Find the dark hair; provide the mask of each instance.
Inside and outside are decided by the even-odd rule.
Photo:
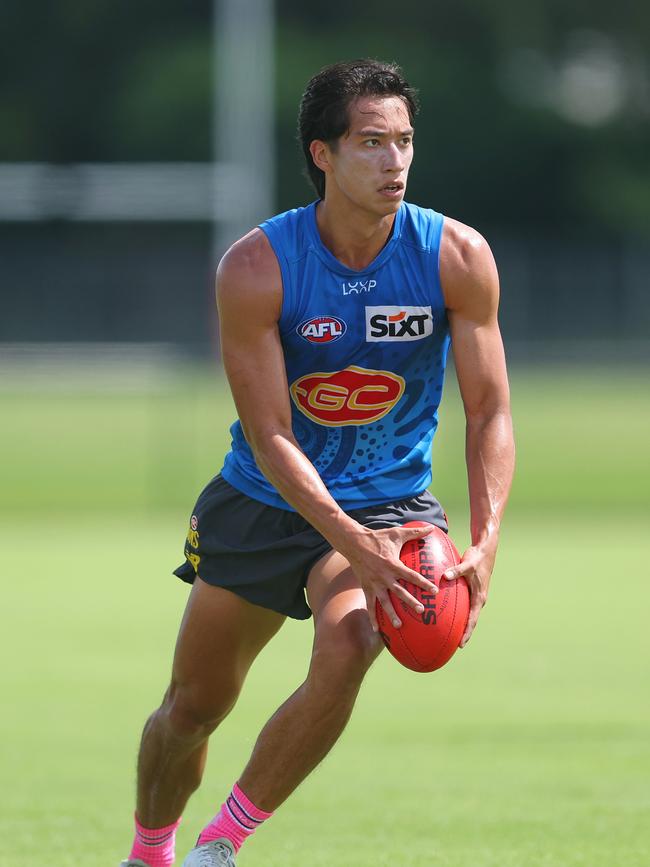
[[[306,171],[319,196],[323,198],[325,191],[325,173],[315,166],[309,149],[312,141],[319,140],[332,143],[342,136],[349,128],[348,108],[355,99],[365,96],[398,96],[406,104],[411,124],[418,110],[417,91],[406,82],[399,65],[368,59],[360,59],[333,64],[325,67],[308,82],[300,103],[298,119],[298,134],[306,162]]]

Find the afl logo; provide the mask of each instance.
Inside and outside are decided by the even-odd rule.
[[[344,335],[347,329],[346,323],[342,320],[332,316],[319,316],[303,321],[296,329],[298,334],[308,342],[320,344],[332,342],[338,339]]]

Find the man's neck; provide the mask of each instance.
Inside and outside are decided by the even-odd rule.
[[[345,208],[337,207],[335,203],[326,198],[318,204],[316,211],[317,226],[322,242],[341,263],[354,270],[362,270],[374,260],[387,242],[391,234],[396,214],[380,217],[357,208],[351,208],[348,204]]]

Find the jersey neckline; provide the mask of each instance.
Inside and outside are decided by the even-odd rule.
[[[314,251],[324,264],[331,270],[345,276],[358,277],[374,272],[385,263],[392,254],[401,234],[406,205],[403,201],[395,216],[391,236],[375,258],[363,270],[355,270],[347,266],[337,259],[333,254],[324,244],[320,236],[316,219],[316,208],[320,200],[316,200],[307,207],[307,225],[310,238]]]

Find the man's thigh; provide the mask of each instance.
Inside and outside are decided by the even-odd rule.
[[[233,487],[218,475],[202,491],[193,510],[186,546],[186,562],[175,570],[175,575],[192,584],[197,573],[207,584],[233,591],[250,603],[298,619],[307,619],[311,613],[304,599],[304,582],[306,571],[330,547],[323,537],[299,515],[294,512],[270,506],[251,498]]]
[[[369,630],[374,637],[367,613],[365,596],[347,560],[338,552],[331,550],[317,561],[310,571],[306,586],[308,602],[314,614],[317,633],[320,625],[326,629],[347,617],[350,621],[352,613],[357,612],[352,619],[360,624],[361,631]],[[350,511],[350,515],[366,527],[376,530],[393,526],[400,526],[410,521],[419,520],[428,522],[447,530],[446,517],[440,504],[427,490],[408,499]]]
[[[371,661],[382,649],[383,645],[378,635],[373,632],[368,615],[365,596],[358,581],[347,560],[339,552],[331,550],[314,565],[309,574],[306,587],[308,601],[313,613],[315,634],[314,651],[322,651],[326,649],[347,654],[359,652]]]
[[[336,601],[335,609],[339,606],[348,610],[366,610],[365,596],[348,562],[343,555],[334,550],[330,550],[316,562],[309,572],[306,584],[306,590],[308,602],[316,620],[334,616],[330,605]]]
[[[259,652],[281,627],[286,617],[277,612],[257,606],[228,590],[210,585],[197,577],[193,585],[181,624],[175,651],[173,667],[173,682],[178,686],[191,686],[192,690],[203,691],[209,694],[222,689],[233,690],[241,685],[251,664]]]

